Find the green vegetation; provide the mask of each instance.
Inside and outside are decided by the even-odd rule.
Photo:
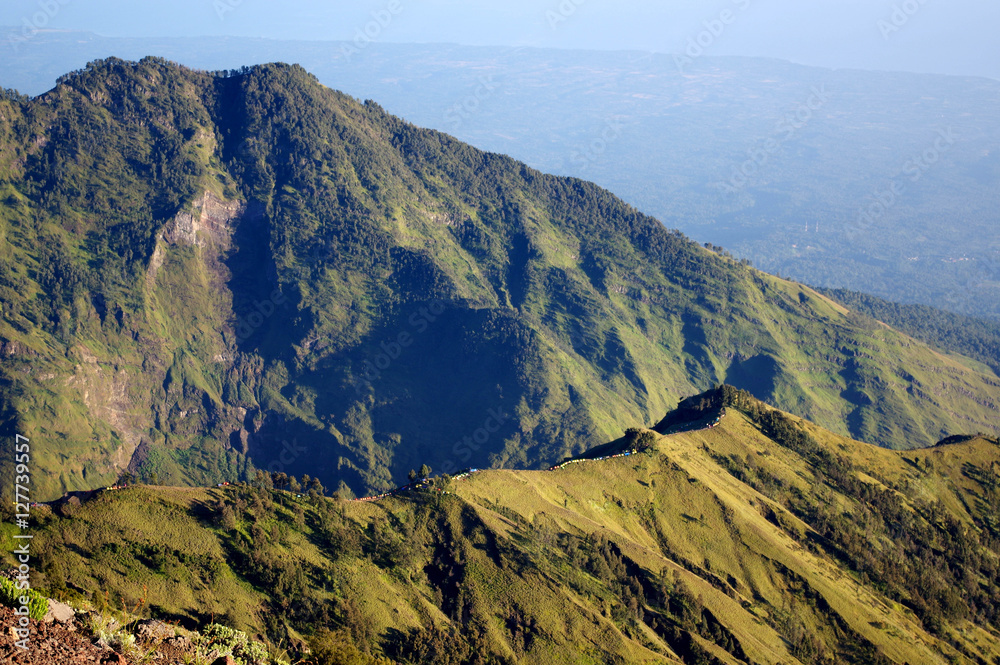
[[[946,621],[967,621],[995,625],[1000,617],[995,604],[1000,588],[1000,535],[996,520],[987,514],[977,515],[973,529],[943,508],[940,500],[902,494],[882,474],[859,467],[850,458],[821,445],[818,440],[784,413],[762,406],[747,393],[723,386],[714,401],[739,409],[757,423],[764,435],[806,460],[813,471],[814,479],[865,510],[860,516],[796,491],[750,457],[720,456],[716,460],[738,479],[773,500],[807,523],[814,532],[809,546],[816,551],[827,553],[875,584],[887,596],[912,608],[931,631],[939,634]],[[999,480],[991,472],[977,477],[985,492],[984,499],[991,499]],[[971,461],[962,473],[972,475],[980,468]],[[943,552],[937,546],[948,541],[950,550]],[[865,474],[879,482],[861,479]],[[874,540],[880,547],[870,547]]]
[[[259,475],[253,483],[214,489],[137,488],[104,493],[81,506],[72,518],[49,517],[39,527],[40,578],[57,596],[99,603],[105,595],[132,605],[141,593],[149,596],[142,612],[195,627],[215,620],[294,653],[310,648],[320,663],[695,663],[815,663],[994,662],[1000,655],[994,635],[1000,626],[1000,533],[994,510],[1000,475],[1000,442],[978,436],[920,451],[892,452],[840,437],[754,400],[748,393],[726,386],[687,401],[667,437],[641,429],[635,435],[656,438],[650,454],[574,464],[558,471],[485,471],[457,481],[439,477],[431,487],[372,503],[290,495]],[[701,428],[723,410],[726,414],[711,430]]]
[[[26,598],[30,618],[37,620],[43,619],[48,610],[48,599],[33,589],[25,590],[19,589],[13,581],[6,578],[0,578],[0,603],[12,608],[22,608],[21,599]]]
[[[342,494],[388,490],[423,464],[445,475],[468,466],[539,468],[614,438],[627,427],[651,422],[683,396],[725,381],[842,434],[898,449],[927,446],[956,431],[995,431],[1000,382],[986,368],[942,355],[904,335],[856,316],[810,289],[766,275],[724,255],[701,247],[588,182],[544,175],[504,156],[484,153],[325,88],[298,66],[268,65],[210,75],[149,57],[137,64],[110,58],[64,76],[52,91],[32,99],[9,95],[0,101],[0,294],[4,304],[0,332],[0,416],[5,427],[33,438],[33,478],[39,499],[112,484],[127,467],[142,481],[170,485],[208,485],[252,479],[256,468],[299,476],[308,473]]]
[[[841,289],[820,289],[821,293],[862,314],[887,324],[927,344],[975,359],[991,368],[995,372],[1000,373],[1000,323],[992,320],[957,314],[923,305],[893,303],[874,296]]]
[[[285,41],[266,45],[256,40],[230,39],[221,51],[215,39],[158,41],[156,48],[178,60],[209,69],[219,62],[278,60],[300,63],[328,86],[378,100],[385,108],[419,125],[443,130],[484,150],[511,155],[542,171],[581,177],[606,187],[633,205],[700,240],[724,245],[763,269],[808,283],[850,288],[898,301],[926,303],[976,316],[1000,316],[1000,247],[995,234],[1000,191],[991,185],[1000,177],[1000,157],[983,147],[998,144],[1000,85],[985,78],[814,68],[770,59],[702,57],[680,72],[672,55],[473,47],[389,44],[374,45],[364,60],[332,57],[329,43]],[[69,64],[114,52],[138,58],[149,54],[149,41],[54,33],[9,55],[3,84],[34,94],[46,91]],[[481,84],[485,71],[494,88],[470,114],[460,106]],[[941,132],[956,140],[941,145]],[[875,202],[892,200],[885,211]]]
[[[259,642],[249,639],[245,633],[220,624],[213,623],[200,632],[200,641],[207,648],[211,648],[218,651],[221,656],[230,655],[241,665],[253,665],[269,662],[269,655],[264,645]]]

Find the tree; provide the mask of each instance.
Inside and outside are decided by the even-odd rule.
[[[324,629],[318,633],[310,640],[312,649],[312,655],[318,665],[379,665],[390,663],[387,659],[370,655],[360,650],[353,642],[350,633],[345,630],[334,632]]]
[[[301,491],[301,486],[297,478],[290,476],[288,484],[289,490],[293,493],[297,493]]]
[[[258,469],[255,474],[254,484],[258,489],[269,490],[273,488],[273,482],[270,474],[264,471]]]
[[[429,477],[432,471],[431,467],[426,464],[422,464],[418,473],[420,478],[424,479]]]
[[[413,482],[417,480],[418,476],[417,471],[412,469],[411,469],[408,474],[408,478],[410,482]]]
[[[221,528],[227,530],[232,530],[236,528],[237,522],[236,516],[232,507],[223,501],[219,500],[214,509],[214,515],[216,524]]]

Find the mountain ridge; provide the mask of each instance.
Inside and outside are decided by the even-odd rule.
[[[213,489],[145,487],[103,493],[80,506],[58,507],[41,521],[39,588],[98,603],[106,589],[131,605],[142,594],[156,615],[194,626],[209,616],[292,649],[318,636],[318,626],[334,626],[343,641],[397,662],[511,663],[889,663],[988,662],[997,656],[995,592],[1000,576],[1000,530],[990,507],[1000,467],[1000,442],[978,438],[937,449],[890,451],[840,437],[726,386],[692,398],[676,421],[727,411],[717,425],[663,435],[636,430],[653,445],[644,453],[546,471],[487,470],[461,480],[437,479],[433,487],[372,502],[348,502],[275,490],[262,474],[253,483]]]
[[[324,83],[364,99],[374,98],[398,116],[454,134],[484,149],[512,154],[542,171],[593,179],[656,217],[704,241],[721,244],[765,269],[816,285],[849,287],[899,301],[925,303],[975,316],[996,317],[998,248],[978,239],[991,236],[996,199],[988,185],[997,180],[996,135],[988,114],[998,96],[997,82],[974,78],[818,68],[765,59],[714,57],[706,54],[681,72],[671,55],[657,54],[462,47],[455,45],[371,44],[360,57],[344,58],[340,44],[228,39],[220,41],[157,41],[157,54],[209,70],[257,62],[300,62]],[[46,34],[37,36],[16,58],[4,85],[19,87],[26,79],[19,74],[45,66],[50,74],[45,88],[66,70],[111,52],[136,58],[150,54],[142,42]],[[921,155],[932,148],[938,131],[953,131],[958,141],[939,154],[933,168]],[[832,97],[822,105],[810,101],[812,86],[825,86]],[[892,203],[881,210],[878,198]],[[949,224],[959,214],[963,225]],[[35,81],[30,92],[44,89]]]
[[[994,428],[1000,380],[977,364],[944,356],[888,328],[874,326],[809,288],[766,275],[728,257],[696,245],[588,182],[542,174],[506,156],[483,153],[438,132],[422,129],[322,86],[301,68],[278,64],[210,75],[151,58],[138,63],[109,59],[62,78],[55,89],[33,100],[8,95],[0,104],[0,172],[3,201],[3,340],[36,356],[8,356],[2,368],[7,427],[40,435],[47,443],[37,462],[43,495],[113,482],[140,448],[134,469],[139,476],[195,484],[251,477],[253,466],[271,471],[308,471],[341,491],[382,491],[419,466],[544,466],[613,438],[636,422],[653,422],[685,395],[726,380],[841,432],[896,447],[931,446],[946,435]],[[485,427],[493,412],[510,416],[494,433]],[[480,433],[479,451],[456,444]]]

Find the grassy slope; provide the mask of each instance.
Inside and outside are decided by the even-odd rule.
[[[4,101],[0,171],[8,195],[0,209],[0,255],[12,257],[0,282],[6,304],[0,338],[19,349],[2,364],[4,422],[41,440],[36,475],[40,497],[108,483],[144,441],[161,452],[140,469],[174,484],[234,479],[246,466],[245,452],[261,467],[320,475],[328,487],[344,482],[358,491],[389,487],[425,461],[438,471],[466,466],[538,467],[615,437],[628,425],[656,420],[683,396],[725,381],[842,434],[899,449],[926,446],[953,432],[994,431],[1000,387],[997,377],[856,316],[803,286],[767,276],[695,245],[587,182],[545,176],[503,156],[486,154],[322,87],[300,68],[272,65],[221,78],[150,59],[137,64],[108,61],[67,77],[52,93],[29,101]],[[207,190],[217,209],[234,210],[215,235],[207,221],[190,243],[177,212],[199,212]],[[508,422],[468,459],[453,446],[482,427],[491,408],[510,414]],[[282,302],[243,335],[239,327],[276,291]],[[380,359],[402,333],[413,339],[387,366]],[[438,300],[446,311],[431,321],[420,313]],[[62,253],[42,256],[51,236],[61,238]],[[286,441],[309,451],[288,459]]]
[[[666,541],[671,552],[718,578],[737,581],[735,600],[691,573],[684,573],[716,616],[724,617],[747,651],[760,663],[783,657],[780,638],[755,620],[791,611],[812,630],[828,632],[835,615],[895,662],[938,662],[934,652],[952,650],[926,633],[914,617],[830,560],[802,547],[801,538],[789,536],[789,531],[806,531],[808,526],[732,476],[712,459],[712,454],[755,455],[767,459],[766,468],[810,494],[807,465],[799,457],[762,436],[742,415],[728,417],[719,429],[662,438],[657,449],[663,455],[658,461],[624,459],[601,462],[599,470],[581,464],[556,472],[490,472],[463,485],[458,493],[487,511],[493,501],[512,508],[530,522],[540,518],[551,520],[558,531],[591,533],[600,529],[625,545],[625,551],[644,568],[655,571],[670,563],[658,543]],[[915,481],[919,496],[939,496],[968,520],[963,504],[977,489],[960,472],[965,463],[995,464],[1000,458],[998,445],[980,440],[948,449],[922,452],[915,457],[932,456],[945,477],[927,477],[913,471],[902,455],[826,435],[823,443],[839,447],[868,468],[897,482]],[[822,613],[803,602],[782,568],[793,571],[830,606]],[[986,658],[998,655],[995,633],[963,625],[965,636],[987,644]],[[783,514],[789,529],[779,528],[761,514],[765,504]],[[645,512],[654,509],[655,527],[651,528]],[[753,606],[746,612],[738,604],[747,600]],[[502,530],[502,517],[493,524]]]
[[[165,264],[159,281],[148,278],[153,238],[167,220],[192,207],[199,192],[217,190],[218,172],[207,157],[214,149],[207,113],[193,102],[196,81],[152,65],[128,73],[111,66],[97,79],[80,74],[75,84],[88,90],[89,98],[81,100],[77,89],[62,84],[49,94],[20,104],[5,101],[2,123],[6,138],[0,171],[7,196],[0,211],[7,260],[0,281],[5,306],[1,334],[12,348],[0,371],[7,386],[2,398],[14,413],[3,425],[45,443],[34,448],[36,494],[42,499],[64,491],[110,484],[123,472],[142,440],[161,445],[160,476],[178,482],[195,482],[235,473],[223,467],[238,456],[224,452],[219,442],[229,432],[213,431],[212,418],[191,418],[193,431],[172,438],[171,412],[204,407],[212,378],[204,366],[222,344],[210,333],[224,328],[227,316],[206,284],[207,262],[192,247],[164,246],[158,254]],[[174,452],[194,446],[209,461],[210,471],[178,464]],[[197,359],[194,369],[180,380],[176,370],[184,357]]]
[[[932,635],[915,612],[886,595],[880,585],[809,542],[811,528],[802,517],[735,478],[719,460],[733,455],[757,476],[779,478],[783,491],[858,520],[876,508],[838,489],[837,482],[816,482],[818,469],[801,455],[767,437],[744,415],[731,409],[718,428],[659,437],[652,454],[572,465],[557,471],[486,471],[449,485],[450,495],[410,495],[374,503],[332,504],[338,527],[361,538],[361,549],[332,545],[320,524],[323,511],[281,493],[272,516],[254,507],[232,533],[211,526],[212,505],[221,497],[233,498],[243,490],[143,488],[105,495],[83,506],[71,520],[53,520],[46,528],[47,562],[58,560],[72,587],[134,602],[147,586],[151,603],[170,615],[201,618],[226,613],[235,625],[282,636],[283,624],[304,630],[293,609],[313,603],[278,593],[275,586],[249,583],[255,573],[232,547],[233,541],[259,527],[255,547],[305,575],[309,596],[336,609],[329,622],[368,625],[365,639],[386,640],[430,624],[482,634],[480,649],[525,663],[678,662],[685,642],[656,627],[656,618],[666,616],[650,590],[665,579],[668,588],[681,588],[728,631],[729,639],[689,623],[682,631],[724,663],[738,662],[735,652],[755,663],[822,662],[874,662],[876,650],[891,662],[928,663],[991,661],[1000,655],[997,627],[955,617]],[[926,511],[925,499],[940,500],[943,510],[976,532],[988,528],[1000,448],[994,440],[977,439],[917,452],[892,452],[842,438],[806,422],[795,422],[825,449],[851,461],[858,479],[894,491],[911,510]],[[612,543],[626,569],[622,577],[603,575],[572,553],[588,541]],[[645,621],[629,612],[621,581],[640,580],[645,590]],[[886,548],[876,531],[866,548]],[[935,546],[946,552],[955,544],[946,537]],[[162,546],[169,554],[157,560],[149,553]],[[413,546],[403,554],[393,554],[400,542]],[[996,564],[995,550],[982,553]],[[305,518],[296,522],[296,505]]]
[[[1000,367],[1000,324],[992,320],[959,314],[924,305],[894,303],[871,295],[843,289],[820,289],[821,292],[855,310],[885,323],[931,345],[965,355],[990,367],[995,371]]]

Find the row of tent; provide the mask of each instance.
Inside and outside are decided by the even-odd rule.
[[[576,464],[584,462],[596,462],[625,457],[641,452],[642,451],[633,449],[614,455],[595,458],[585,458],[568,460],[549,468],[548,471],[553,471],[564,468],[572,464]]]
[[[359,498],[352,500],[355,502],[368,502],[375,501],[402,493],[408,491],[422,489],[426,488],[429,484],[429,479],[425,478],[384,493],[372,496]]]

